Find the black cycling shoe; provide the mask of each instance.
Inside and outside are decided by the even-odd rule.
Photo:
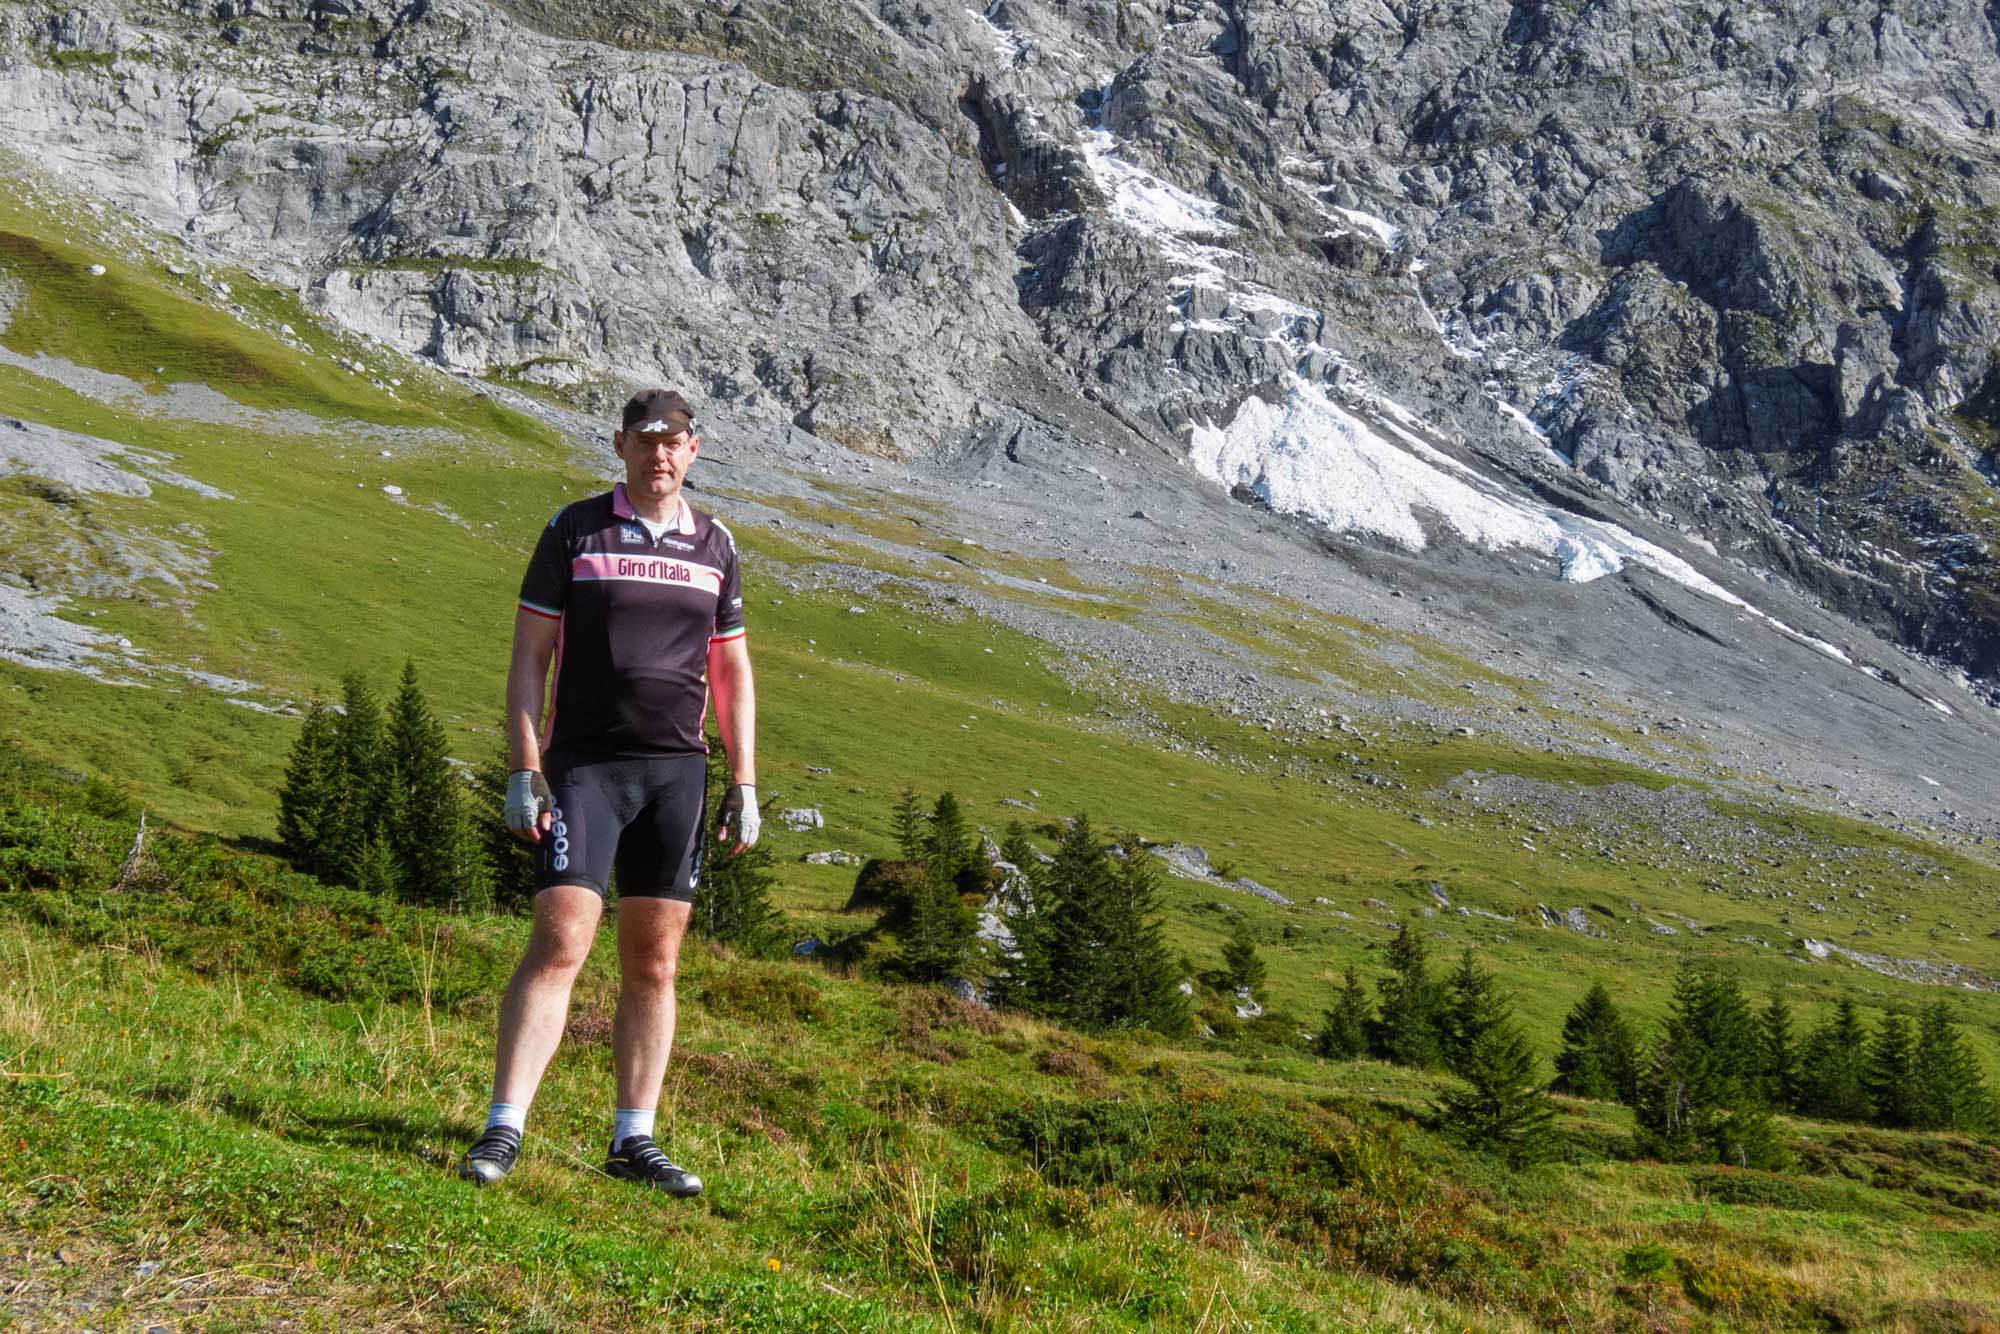
[[[521,1132],[506,1126],[494,1126],[485,1130],[466,1152],[458,1167],[458,1177],[484,1186],[496,1183],[509,1174],[517,1162],[522,1142]]]
[[[679,1197],[691,1197],[701,1193],[702,1183],[699,1177],[676,1166],[668,1159],[649,1135],[635,1135],[612,1147],[605,1166],[606,1173],[613,1178],[631,1181]]]

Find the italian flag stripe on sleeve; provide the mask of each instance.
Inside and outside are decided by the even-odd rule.
[[[562,614],[560,610],[548,608],[523,599],[519,604],[522,609],[550,619],[561,619]]]
[[[748,628],[740,626],[731,630],[718,632],[711,635],[709,643],[721,642],[743,638],[746,634]]]

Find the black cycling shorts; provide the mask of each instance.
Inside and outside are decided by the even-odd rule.
[[[704,838],[706,756],[697,754],[645,759],[571,757],[558,752],[544,757],[544,773],[554,798],[554,824],[537,846],[537,889],[576,883],[607,896],[615,862],[620,896],[663,898],[691,902],[700,875]]]

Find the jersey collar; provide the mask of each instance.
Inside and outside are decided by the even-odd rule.
[[[636,521],[637,517],[629,503],[623,482],[615,483],[612,495],[612,509],[616,518]],[[695,531],[695,523],[692,509],[683,496],[677,498],[675,523],[680,535],[692,535]]]

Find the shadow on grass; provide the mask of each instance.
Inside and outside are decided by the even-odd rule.
[[[168,1106],[204,1105],[240,1123],[280,1134],[295,1143],[333,1147],[388,1150],[433,1162],[441,1150],[451,1153],[479,1132],[472,1122],[447,1116],[295,1107],[278,1099],[243,1095],[235,1092],[199,1093],[186,1081],[162,1081],[134,1090],[141,1099]]]

